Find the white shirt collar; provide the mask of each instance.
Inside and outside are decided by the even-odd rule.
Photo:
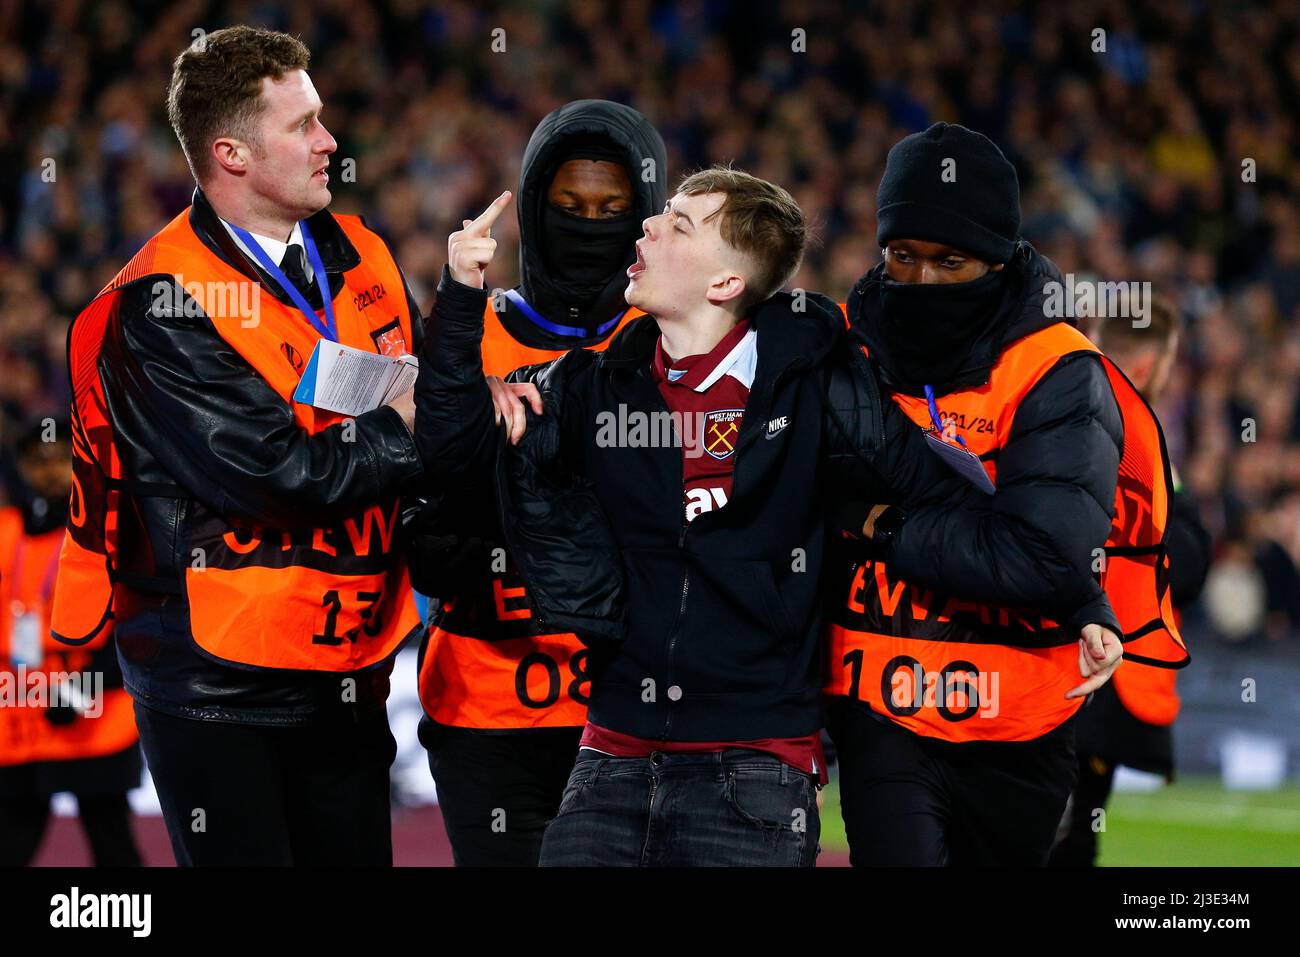
[[[756,346],[757,330],[751,327],[740,340],[709,374],[695,387],[695,391],[702,393],[706,391],[724,375],[729,375],[738,380],[747,389],[751,388],[755,373],[757,356]]]
[[[276,265],[281,264],[288,246],[294,244],[305,247],[303,243],[300,223],[295,222],[288,243],[249,231],[249,235],[253,237]],[[229,223],[222,219],[222,223],[241,250],[251,261],[258,262],[252,251],[234,231]],[[308,257],[304,254],[303,261],[306,276],[309,282],[314,280],[314,272]]]

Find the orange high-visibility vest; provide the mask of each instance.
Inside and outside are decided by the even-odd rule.
[[[426,713],[437,723],[464,728],[512,730],[539,728],[578,727],[585,725],[589,686],[586,671],[588,650],[573,633],[537,634],[526,597],[526,588],[509,560],[502,571],[492,573],[477,594],[459,596],[446,600],[420,654],[419,693]],[[485,311],[485,328],[482,352],[485,374],[504,376],[518,367],[550,361],[567,350],[545,350],[524,345],[509,334],[489,302]],[[602,352],[620,328],[644,313],[631,307],[603,341],[583,348]]]
[[[1173,608],[1168,581],[1168,559],[1163,546],[1174,485],[1162,431],[1155,416],[1136,389],[1109,360],[1105,360],[1117,395],[1130,396],[1131,409],[1121,401],[1125,430],[1125,455],[1121,462],[1116,504],[1116,518],[1107,546],[1107,562],[1101,579],[1124,630],[1125,661],[1154,667],[1121,666],[1111,678],[1122,704],[1139,720],[1164,727],[1173,723],[1181,707],[1176,688],[1176,671],[1191,660],[1183,647],[1181,661],[1169,662],[1173,648],[1166,633],[1177,637],[1180,618]],[[1133,431],[1139,431],[1140,449],[1159,449],[1161,457],[1149,461],[1164,468],[1152,468],[1139,458],[1130,460]],[[1152,550],[1148,511],[1158,512],[1161,547],[1158,552]],[[1149,605],[1153,589],[1162,596],[1158,615]],[[1144,494],[1147,482],[1153,487],[1150,499]]]
[[[226,662],[258,668],[345,672],[375,665],[392,655],[419,626],[404,559],[396,547],[401,503],[397,496],[350,514],[330,527],[271,532],[247,524],[229,523],[209,511],[189,528],[183,554],[196,556],[180,582],[188,601],[192,640],[205,653]],[[131,493],[129,477],[122,475],[97,367],[106,327],[115,320],[122,288],[133,281],[176,278],[204,311],[220,336],[290,405],[298,426],[313,435],[348,418],[292,400],[305,365],[321,337],[292,304],[284,304],[259,285],[255,291],[260,312],[253,319],[229,307],[229,296],[252,281],[209,249],[192,230],[187,209],[154,236],[75,321],[69,335],[69,358],[73,397],[74,492],[56,590],[52,626],[56,637],[72,645],[92,639],[112,616],[119,513]],[[359,254],[362,262],[348,272],[333,302],[340,344],[393,355],[413,347],[411,321],[401,273],[382,240],[355,216],[334,217]]]
[[[112,654],[105,629],[96,643],[74,649],[49,641],[50,593],[54,580],[60,546],[66,531],[61,528],[36,536],[26,536],[20,511],[16,508],[0,509],[0,681],[10,685],[8,692],[0,693],[0,766],[99,757],[119,753],[138,741],[132,702],[123,688],[102,689],[102,702],[91,702],[94,711],[66,725],[55,725],[46,719],[44,707],[51,703],[54,683],[60,675],[89,675],[96,671],[92,661],[96,653]],[[42,662],[38,668],[20,671],[11,664],[12,638],[17,615],[39,615]],[[84,695],[97,693],[93,681],[80,685]]]
[[[1082,705],[1082,699],[1065,700],[1065,693],[1083,680],[1078,671],[1077,634],[1068,634],[1052,619],[1023,610],[954,599],[901,580],[881,561],[867,561],[852,567],[843,606],[829,626],[826,693],[854,697],[916,734],[953,741],[1020,741],[1036,738],[1059,726]],[[1168,588],[1168,564],[1164,542],[1172,480],[1160,425],[1139,393],[1109,358],[1101,357],[1123,418],[1124,438],[1111,531],[1095,567],[1124,633],[1126,660],[1164,668],[1182,668],[1189,659],[1175,621]],[[1084,335],[1066,323],[1058,323],[1017,340],[1001,354],[986,384],[941,396],[938,403],[944,426],[960,435],[996,484],[997,454],[1010,436],[1020,401],[1065,355],[1099,351]],[[932,424],[926,398],[894,394],[893,399],[914,422],[927,430]]]
[[[503,378],[516,369],[530,365],[548,362],[564,354],[568,349],[553,350],[528,346],[513,337],[493,308],[493,303],[490,298],[484,312],[484,335],[482,345],[482,355],[485,374],[499,376]],[[600,342],[580,347],[592,351],[604,351],[618,332],[635,319],[645,314],[641,310],[629,307],[615,325]]]
[[[1146,723],[1159,726],[1170,726],[1177,717],[1181,705],[1176,686],[1177,671],[1163,667],[1134,667],[1122,666],[1111,677],[1115,692],[1124,706],[1133,716]],[[1181,617],[1175,608],[1175,622],[1181,622]]]

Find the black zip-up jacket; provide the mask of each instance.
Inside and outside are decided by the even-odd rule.
[[[212,513],[274,529],[309,528],[334,522],[363,506],[388,498],[422,473],[412,436],[396,411],[386,406],[357,416],[351,442],[338,426],[309,437],[295,422],[291,407],[223,338],[187,294],[183,311],[154,310],[155,282],[175,278],[148,274],[123,287],[117,319],[108,325],[98,364],[129,495],[124,496],[119,518],[118,606],[127,612],[115,622],[115,635],[126,685],[137,700],[158,710],[189,717],[257,724],[305,724],[360,717],[385,707],[392,661],[351,674],[253,670],[223,663],[196,650],[186,636],[190,620],[181,581],[192,559],[185,551],[186,527]],[[195,192],[189,222],[209,249],[284,302],[292,302],[272,279],[240,252],[200,189]],[[359,254],[327,210],[308,219],[333,294],[342,287],[343,274],[360,263]],[[423,324],[408,287],[407,291],[417,349],[423,338]],[[342,702],[341,680],[356,679],[356,704]]]
[[[750,316],[757,334],[757,367],[737,447],[732,495],[726,506],[685,523],[680,445],[599,447],[598,414],[669,416],[650,369],[659,327],[650,316],[632,322],[600,354],[580,350],[518,374],[534,376],[546,402],[546,415],[531,418],[522,444],[505,452],[503,434],[495,430],[478,352],[485,292],[455,283],[445,271],[417,386],[417,438],[435,484],[455,485],[494,473],[504,534],[543,627],[574,632],[592,647],[589,720],[616,731],[662,740],[735,740],[806,735],[820,728],[820,581],[827,534],[826,505],[836,487],[875,487],[875,463],[888,457],[891,474],[908,475],[907,486],[953,494],[960,485],[894,409],[887,417],[864,361],[847,347],[842,317],[834,302],[809,295],[804,314],[792,310],[792,297],[778,295]]]
[[[592,647],[590,721],[616,731],[661,740],[738,740],[806,735],[819,728],[821,575],[828,533],[838,530],[839,502],[898,502],[920,511],[939,502],[969,502],[981,495],[939,462],[895,403],[884,401],[860,350],[849,347],[840,311],[825,297],[809,295],[800,314],[789,295],[777,295],[750,315],[757,335],[758,362],[737,447],[732,495],[726,506],[684,522],[681,447],[599,445],[601,416],[668,415],[650,370],[658,327],[650,316],[628,325],[602,354],[576,350],[547,365],[518,371],[513,377],[534,380],[544,396],[545,416],[531,416],[525,438],[513,448],[492,425],[493,411],[478,352],[486,292],[456,283],[445,269],[417,384],[416,438],[433,482],[455,488],[486,481],[495,487],[505,539],[526,583],[536,617],[556,631],[573,631]]]
[[[1123,420],[1099,356],[1091,352],[1062,357],[1020,401],[1007,442],[997,457],[997,495],[911,510],[886,554],[890,567],[906,580],[967,599],[1045,611],[1070,632],[1096,621],[1121,634],[1110,604],[1092,570],[1096,550],[1105,544],[1113,518],[1118,466],[1123,448]],[[1056,265],[1022,240],[1007,265],[1009,294],[961,373],[962,389],[985,384],[1000,353],[1014,341],[1062,320],[1045,315],[1046,283],[1062,279]],[[845,307],[855,336],[872,343],[869,285],[883,279],[883,264],[870,271],[856,285]],[[888,356],[873,348],[873,362],[884,361],[882,380],[889,383]],[[954,390],[951,384],[935,384],[938,396]]]

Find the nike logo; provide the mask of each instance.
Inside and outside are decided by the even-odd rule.
[[[783,416],[769,420],[765,434],[765,439],[772,439],[786,428],[789,424],[789,416]]]

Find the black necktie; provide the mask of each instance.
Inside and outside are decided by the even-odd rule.
[[[302,245],[291,244],[287,248],[281,263],[281,269],[287,278],[306,298],[311,299],[311,290],[313,284],[308,281],[303,263],[304,258]]]

